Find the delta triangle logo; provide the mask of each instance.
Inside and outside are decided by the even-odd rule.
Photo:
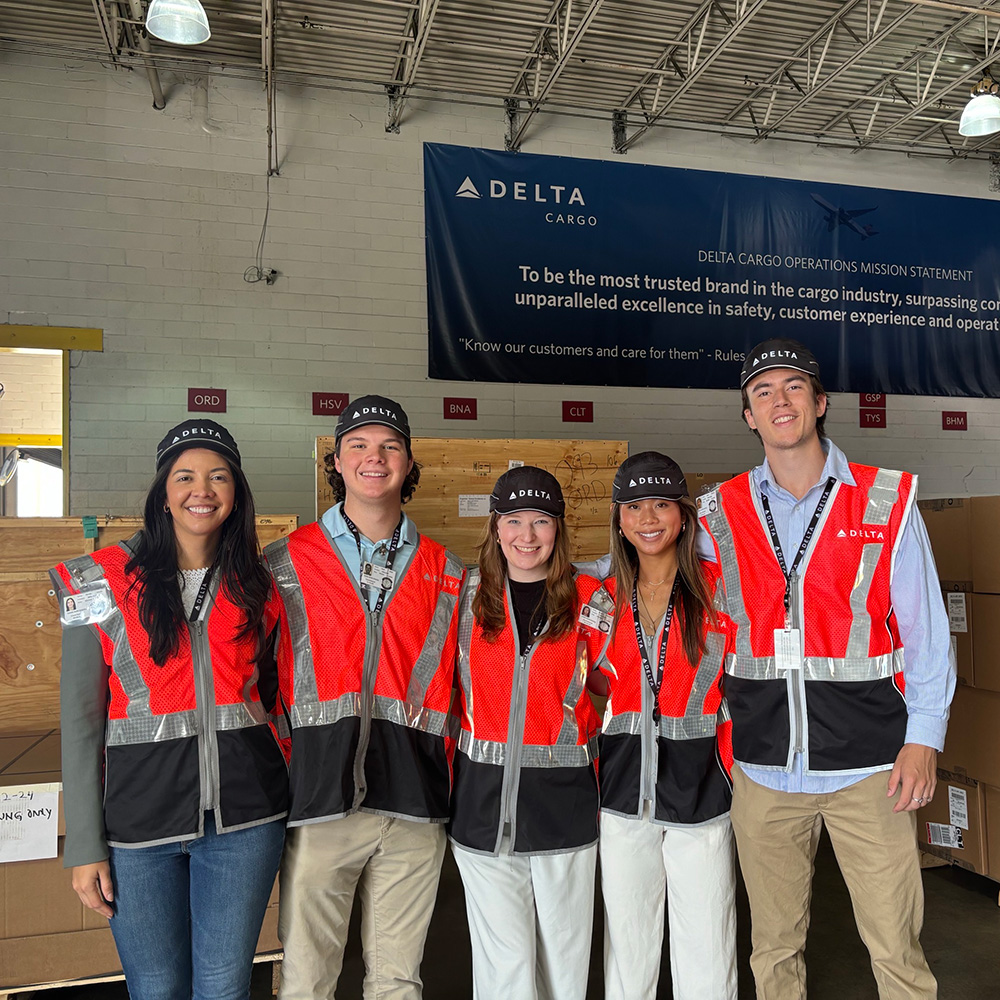
[[[508,499],[511,500],[517,499],[517,495],[516,492],[511,492],[511,493]]]
[[[630,487],[634,487],[638,485],[637,484],[635,480],[631,478],[629,485]]]
[[[842,529],[838,531],[837,537],[840,538],[847,537],[847,533]]]
[[[481,199],[481,195],[469,176],[466,177],[456,192],[456,197],[463,198]]]

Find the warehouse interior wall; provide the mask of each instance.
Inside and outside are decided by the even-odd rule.
[[[261,512],[314,517],[313,439],[332,432],[335,417],[311,415],[314,391],[387,394],[405,405],[416,436],[626,439],[634,451],[653,448],[672,454],[687,471],[738,472],[760,461],[758,443],[740,421],[738,391],[558,386],[558,367],[547,361],[554,385],[428,381],[421,158],[423,141],[503,149],[503,107],[446,98],[408,101],[399,134],[385,133],[385,98],[376,93],[278,85],[277,141],[281,173],[273,178],[263,264],[280,272],[274,284],[245,282],[264,222],[266,183],[265,94],[255,80],[163,74],[169,100],[163,112],[153,110],[145,75],[86,62],[4,52],[0,65],[0,323],[103,328],[104,350],[70,355],[70,513],[135,514],[152,473],[154,447],[166,428],[186,417],[188,388],[226,388],[229,410],[219,418],[237,437]],[[860,429],[857,397],[833,396],[826,430],[854,460],[917,471],[923,497],[1000,493],[1000,407],[994,400],[889,396],[886,429]],[[656,127],[625,158],[632,162],[988,198],[989,163],[935,160],[871,151],[858,154],[791,142],[750,142]],[[609,119],[543,114],[529,127],[525,152],[614,160]],[[477,421],[444,420],[442,396],[476,396]],[[561,400],[594,400],[593,424],[563,424]],[[943,409],[968,411],[967,432],[942,430]],[[985,232],[967,234],[970,241],[996,239]]]

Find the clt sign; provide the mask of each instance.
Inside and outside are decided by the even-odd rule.
[[[189,412],[200,412],[223,413],[227,411],[227,390],[210,388],[188,388],[188,403],[187,407]]]

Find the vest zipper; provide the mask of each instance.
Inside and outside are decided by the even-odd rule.
[[[804,632],[801,611],[801,578],[796,572],[790,576],[790,591],[791,605],[790,609],[791,627],[799,629],[800,653],[800,668],[791,672],[791,718],[793,753],[804,753],[804,702],[805,698],[804,679]]]
[[[365,639],[365,647],[360,696],[360,725],[359,740],[354,763],[354,773],[355,791],[353,808],[358,809],[363,802],[367,791],[365,772],[365,761],[370,741],[374,696],[374,690],[381,645],[381,620],[384,609],[379,615],[370,610],[365,613],[369,624]]]
[[[644,801],[650,801],[650,817],[655,817],[656,755],[656,725],[652,716],[654,694],[643,676],[640,704],[641,727],[640,732],[641,760],[641,791],[639,805],[639,819],[644,813]]]
[[[533,645],[527,653],[519,656],[515,674],[508,727],[507,742],[501,798],[501,818],[505,827],[509,827],[510,844],[512,854],[516,832],[516,796],[523,745],[527,692],[527,682],[530,669],[530,661],[534,651]]]
[[[196,702],[196,714],[199,721],[198,731],[199,764],[201,775],[201,811],[214,810],[218,804],[218,793],[216,777],[218,768],[218,752],[215,725],[215,692],[204,622],[200,620],[188,623],[192,654]]]

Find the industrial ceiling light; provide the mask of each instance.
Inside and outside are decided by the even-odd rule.
[[[975,137],[989,135],[1000,131],[1000,99],[997,95],[1000,87],[992,78],[988,70],[972,91],[972,96],[962,113],[959,128],[960,135],[967,137]]]
[[[207,41],[211,35],[208,19],[200,0],[151,0],[148,7],[145,25],[150,34],[164,41],[182,45],[195,45]]]

